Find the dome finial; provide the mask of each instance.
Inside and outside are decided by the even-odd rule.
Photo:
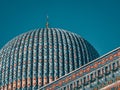
[[[49,25],[48,20],[48,14],[46,17],[46,27],[47,29]]]

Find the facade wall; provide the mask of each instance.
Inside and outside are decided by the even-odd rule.
[[[101,89],[102,90],[120,90],[120,78],[119,80]]]
[[[89,63],[74,71],[53,82],[47,85],[42,87],[42,88],[39,89],[41,90],[74,90],[72,89],[79,90],[97,90],[105,87],[112,84],[112,83],[116,84],[115,83],[120,80],[120,48],[118,48],[107,54],[102,57],[99,58]],[[119,88],[119,85],[116,87]]]

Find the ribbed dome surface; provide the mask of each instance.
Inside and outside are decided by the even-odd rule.
[[[75,34],[61,29],[51,28],[47,28],[49,29],[43,28],[45,29],[40,29],[28,32],[23,34],[16,37],[5,45],[1,50],[0,53],[0,87],[3,88],[3,87],[11,90],[11,89],[15,88],[20,89],[33,89],[33,90],[45,85],[45,84],[49,83],[66,74],[76,69],[85,64],[98,57],[99,56],[95,49],[84,39],[78,35]]]

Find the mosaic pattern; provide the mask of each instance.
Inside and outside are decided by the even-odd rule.
[[[78,35],[75,34],[61,29],[51,28],[43,28],[45,29],[40,29],[28,32],[18,36],[9,42],[1,49],[0,54],[0,85],[1,89],[9,89],[7,90],[21,89],[25,90],[27,89],[32,90],[30,89],[35,90],[49,83],[74,70],[85,64],[98,57],[99,56],[95,49],[84,39]]]
[[[120,58],[120,48],[116,49],[118,50],[115,50],[112,52],[99,59],[99,58],[95,60],[95,61],[88,64],[89,65],[83,65],[85,66],[81,67],[78,69],[69,74],[65,75],[65,76],[60,78],[52,83],[49,84],[43,87],[39,88],[41,90],[56,90],[60,89],[61,90],[60,88],[67,85],[71,84],[72,81],[76,81],[75,80],[87,75],[93,71],[96,71],[97,69],[105,66],[109,63],[111,63],[115,61],[116,60],[118,60],[119,62]],[[114,81],[120,80],[120,78],[117,78],[120,77],[120,74],[117,74],[118,76],[119,77],[115,76],[115,77],[118,79]],[[97,76],[96,77],[94,76],[91,78],[96,78]],[[111,77],[108,77],[108,79],[111,79]],[[105,82],[101,84],[104,84],[106,86],[104,83],[107,81],[103,81]],[[115,63],[115,67],[117,66]],[[97,86],[96,84],[93,86]],[[93,82],[96,83],[96,82],[97,81]],[[84,89],[87,90],[89,89]],[[101,87],[103,87],[102,85]],[[64,90],[63,88],[62,90]],[[66,88],[65,90],[67,90]],[[97,88],[96,90],[98,90]],[[90,81],[90,78],[89,79]]]

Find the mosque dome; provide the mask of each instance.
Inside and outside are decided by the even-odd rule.
[[[99,55],[92,45],[90,43],[80,36],[76,34],[62,29],[56,28],[41,28],[43,29],[39,29],[27,32],[16,37],[7,43],[0,51],[0,87],[3,88],[7,88],[10,90],[15,88],[16,89],[24,89],[22,88],[31,89],[37,89],[45,85],[46,84],[50,83],[55,80],[72,71],[84,65],[98,57]]]

